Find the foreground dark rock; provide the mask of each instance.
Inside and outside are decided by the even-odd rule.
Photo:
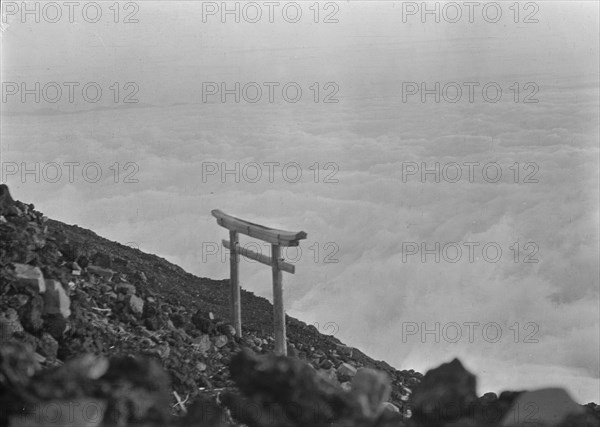
[[[53,425],[58,426],[236,426],[244,423],[249,426],[511,426],[530,420],[509,415],[528,402],[519,401],[520,392],[507,392],[476,397],[475,378],[455,360],[423,375],[411,370],[398,371],[384,362],[377,361],[293,318],[287,317],[289,358],[273,356],[272,307],[268,301],[242,290],[244,333],[239,337],[228,323],[228,282],[195,277],[158,257],[101,238],[87,230],[47,219],[31,205],[13,200],[6,186],[0,188],[0,425],[25,426]],[[564,394],[534,395],[536,408],[561,406],[564,410],[538,419],[546,421],[530,426],[598,426],[598,405],[565,403]]]

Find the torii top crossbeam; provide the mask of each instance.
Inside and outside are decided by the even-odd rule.
[[[307,235],[304,231],[296,232],[286,231],[267,227],[228,215],[220,210],[216,209],[210,212],[216,218],[219,225],[232,231],[236,231],[245,235],[265,241],[272,244],[283,246],[299,246],[299,240],[306,239]]]

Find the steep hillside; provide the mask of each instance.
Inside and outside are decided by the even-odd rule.
[[[13,201],[6,186],[0,184],[0,388],[0,423],[15,425],[174,425],[223,426],[244,424],[255,426],[363,425],[368,426],[439,425],[466,417],[482,425],[497,425],[520,394],[507,392],[498,397],[490,394],[478,399],[475,393],[475,378],[456,360],[425,376],[410,370],[399,371],[382,361],[378,361],[301,321],[287,316],[288,357],[273,357],[272,306],[266,299],[242,290],[243,336],[239,337],[228,321],[229,282],[196,277],[161,258],[109,240],[82,228],[46,218],[31,205]],[[577,419],[586,423],[599,409],[592,404]],[[446,414],[446,405],[458,408],[458,413]],[[438,405],[433,416],[430,406]]]

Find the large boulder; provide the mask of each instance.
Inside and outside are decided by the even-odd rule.
[[[151,358],[133,357],[118,357],[111,359],[108,369],[100,379],[110,387],[111,394],[105,414],[105,420],[109,420],[116,425],[141,424],[151,421],[158,425],[164,425],[164,421],[170,418],[169,410],[171,399],[171,386],[169,376],[161,367],[158,362]]]
[[[389,377],[384,372],[366,368],[360,368],[352,379],[351,388],[351,392],[359,403],[362,415],[368,418],[377,416],[384,409],[384,405],[389,399],[391,392],[391,386]]]
[[[475,376],[466,370],[457,358],[450,362],[428,371],[414,391],[412,398],[413,417],[416,422],[424,426],[437,426],[446,422],[450,422],[469,415],[469,411],[472,404],[477,401]]]
[[[60,282],[56,280],[46,280],[46,292],[44,296],[44,314],[54,315],[61,314],[65,319],[69,317],[71,313],[70,306],[70,299]]]
[[[503,426],[518,427],[529,427],[533,426],[548,427],[553,427],[558,426],[571,415],[580,415],[584,413],[583,407],[576,403],[564,389],[560,388],[545,388],[520,394],[504,417],[501,424]]]
[[[15,275],[17,279],[17,286],[29,289],[34,292],[43,293],[46,291],[46,286],[43,274],[39,267],[32,266],[27,264],[14,263],[15,271]]]
[[[303,426],[330,425],[334,420],[350,419],[355,412],[356,403],[348,393],[342,391],[338,386],[318,375],[313,368],[299,359],[273,355],[257,356],[251,351],[245,348],[231,359],[230,368],[231,377],[236,383],[244,396],[231,393],[224,395],[223,401],[236,419],[250,426],[259,427],[288,426]],[[257,408],[249,411],[248,408]]]

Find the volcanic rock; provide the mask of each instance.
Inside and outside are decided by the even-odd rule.
[[[8,187],[4,184],[0,184],[0,215],[7,215],[10,207],[14,207],[15,203],[10,194]]]
[[[362,413],[365,417],[373,417],[378,415],[382,410],[382,404],[388,401],[391,391],[391,386],[389,377],[383,372],[372,369],[364,368],[358,370],[352,380],[352,392],[360,405]]]
[[[92,273],[105,279],[109,281],[110,281],[115,273],[114,271],[107,268],[100,267],[95,265],[90,265],[85,269],[90,273]]]
[[[215,337],[214,337],[213,341],[215,346],[218,348],[222,348],[223,347],[228,343],[228,339],[227,336],[223,335],[219,335]]]
[[[198,337],[194,339],[193,338],[192,344],[195,349],[199,352],[201,353],[205,353],[211,349],[212,345],[210,338],[207,334],[203,334]]]
[[[546,388],[522,393],[515,401],[510,409],[502,421],[501,426],[520,427],[526,427],[535,424],[547,427],[556,427],[566,420],[569,415],[580,415],[585,412],[583,407],[574,402],[567,392],[561,388]]]
[[[267,356],[257,356],[248,350],[244,349],[233,357],[230,366],[230,374],[244,395],[228,394],[223,399],[237,419],[251,426],[263,427],[270,426],[302,426],[323,425],[345,416],[351,416],[353,405],[352,399],[333,384],[321,378],[304,362],[297,359],[271,355]],[[244,408],[256,406],[258,411],[248,411]]]
[[[17,284],[38,293],[44,293],[46,290],[46,286],[42,272],[39,267],[35,267],[27,264],[15,263],[15,272],[17,279]]]
[[[357,369],[353,366],[347,363],[341,363],[337,369],[337,372],[338,378],[341,382],[348,381],[357,374]]]
[[[20,388],[29,383],[30,379],[36,372],[40,370],[40,366],[30,346],[19,342],[8,342],[0,346],[0,388]]]
[[[48,333],[44,331],[39,342],[38,349],[39,353],[47,357],[51,361],[56,360],[57,355],[59,346],[57,340]]]
[[[15,333],[20,333],[24,330],[21,324],[16,310],[12,308],[8,308],[5,313],[0,313],[0,343],[10,340]]]
[[[128,303],[129,307],[134,314],[141,316],[143,312],[144,308],[144,300],[143,300],[139,297],[135,295],[129,295],[128,298]]]
[[[127,283],[119,283],[114,286],[114,290],[118,293],[127,294],[135,294],[136,292],[136,288],[134,285]]]
[[[465,369],[458,359],[453,360],[427,372],[412,396],[413,418],[423,426],[436,426],[444,422],[452,421],[467,415],[470,405],[476,401],[476,377]]]
[[[92,255],[91,260],[91,264],[92,262],[93,266],[97,266],[106,269],[111,269],[112,267],[112,261],[111,256],[102,252],[97,252]]]
[[[44,308],[44,303],[42,297],[38,295],[33,295],[25,305],[18,309],[19,319],[25,330],[29,332],[35,333],[39,331],[43,324],[42,316]]]
[[[71,313],[70,308],[70,299],[59,281],[55,280],[46,280],[46,291],[44,295],[44,313],[52,315],[59,314],[65,318],[69,317]]]

